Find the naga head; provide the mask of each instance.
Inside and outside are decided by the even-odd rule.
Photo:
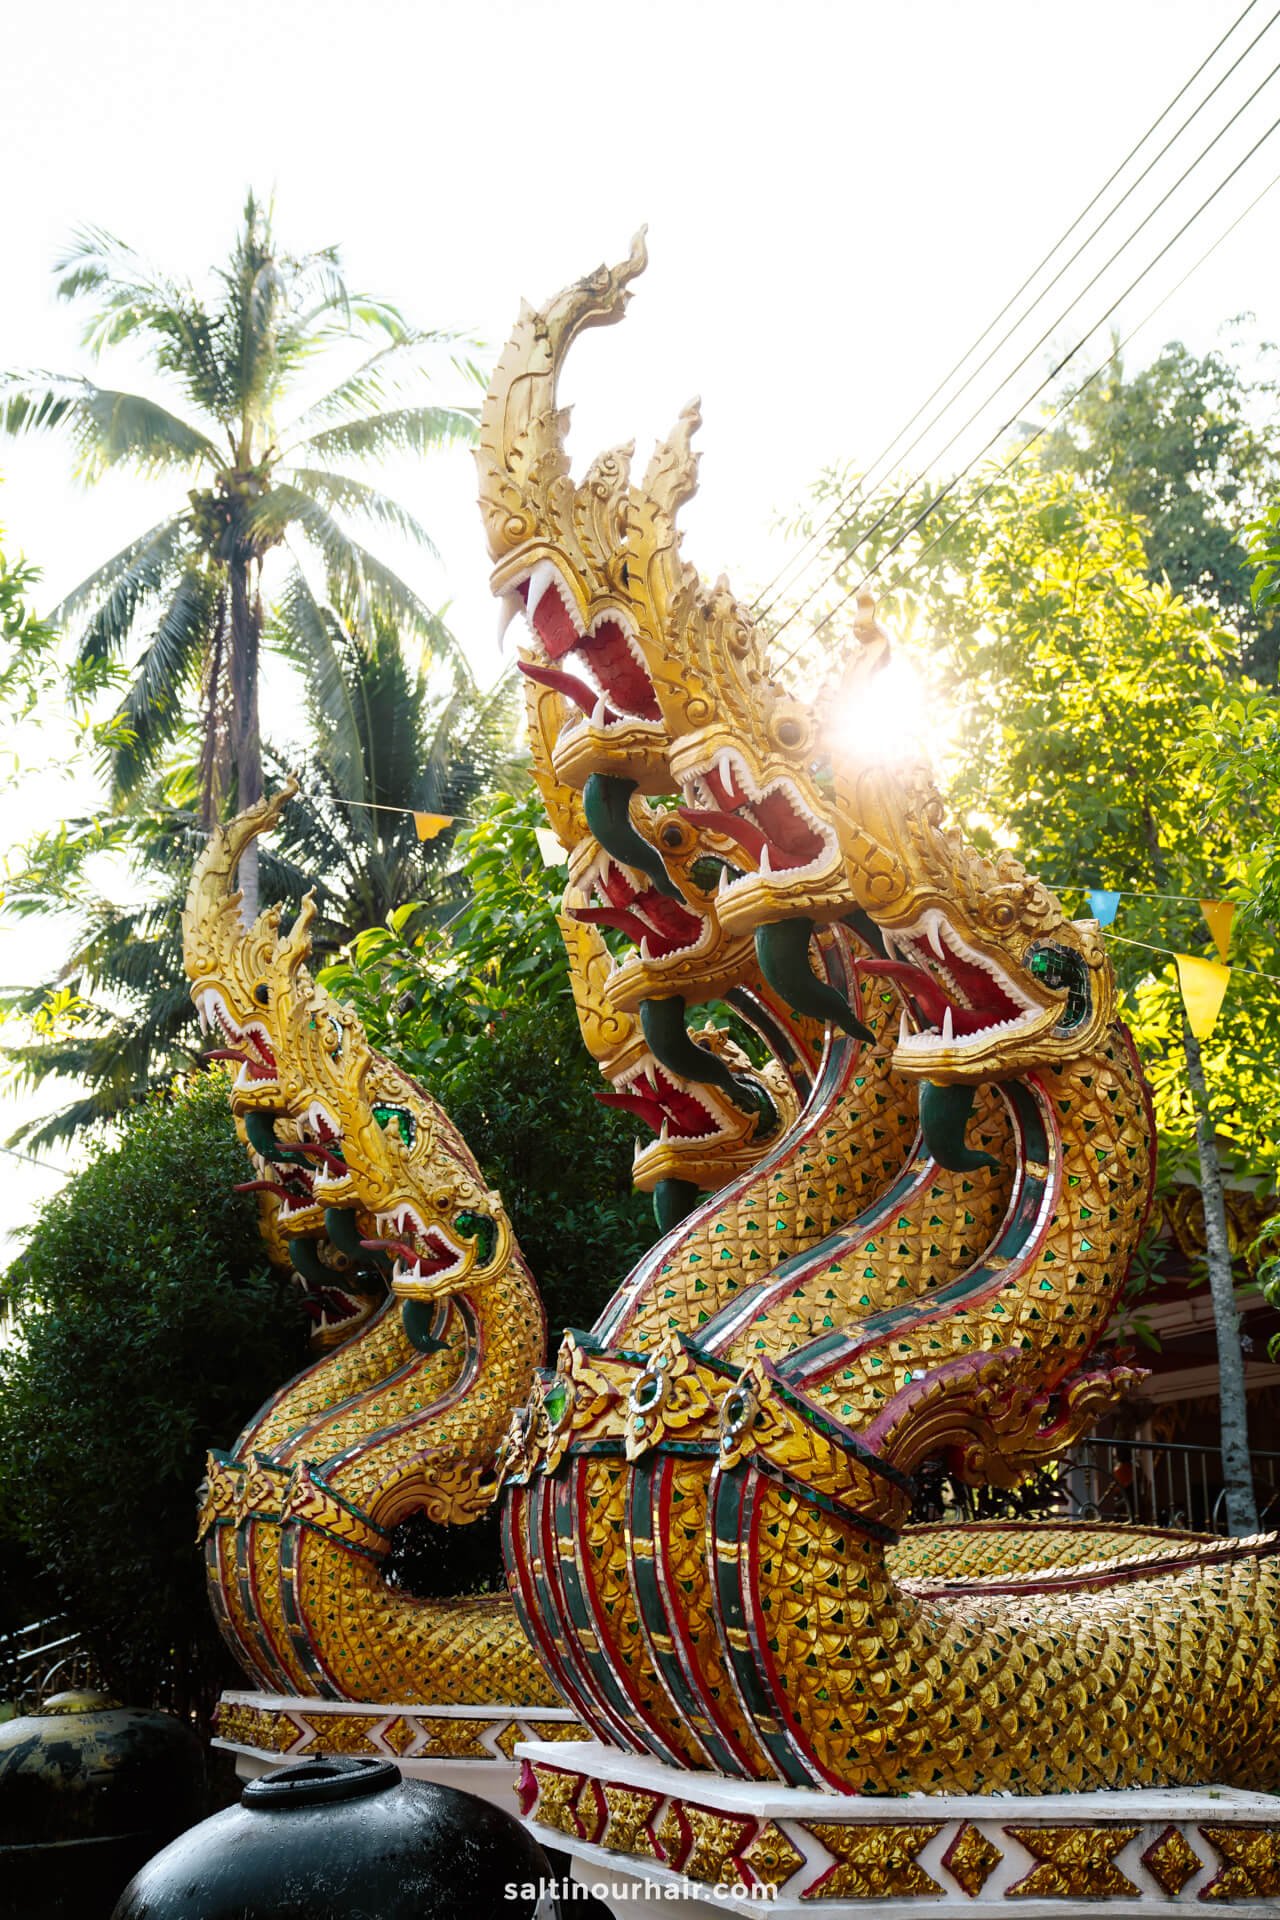
[[[647,612],[636,592],[627,551],[631,447],[600,455],[579,485],[573,481],[564,445],[569,413],[558,404],[557,385],[565,354],[580,331],[620,320],[628,300],[627,285],[647,264],[642,231],[624,263],[599,269],[556,296],[542,312],[524,306],[496,371],[483,408],[477,454],[480,477],[480,501],[493,567],[490,584],[503,606],[503,626],[520,613],[529,627],[522,668],[530,678],[563,694],[568,704],[563,736],[556,743],[556,777],[580,788],[594,771],[621,774],[643,790],[662,791],[665,784],[665,736],[637,637]]]
[[[235,868],[249,842],[274,826],[297,785],[291,780],[270,800],[256,803],[213,832],[193,871],[182,921],[185,964],[202,1022],[221,1042],[212,1055],[238,1064],[229,1095],[238,1131],[252,1161],[253,1177],[240,1188],[259,1197],[260,1227],[270,1258],[298,1275],[318,1346],[344,1341],[371,1313],[385,1289],[351,1215],[350,1230],[335,1242],[333,1209],[355,1206],[344,1192],[341,1133],[327,1091],[336,1061],[349,1044],[354,1018],[319,989],[308,971],[315,899],[306,897],[287,935],[280,936],[281,909],[268,909],[247,929],[240,918],[241,895],[231,887]]]
[[[503,1273],[513,1254],[513,1235],[499,1194],[489,1189],[442,1109],[415,1083],[374,1052],[362,1038],[336,1102],[342,1130],[346,1181],[361,1214],[372,1218],[376,1230],[364,1244],[391,1260],[391,1290],[404,1301],[436,1301],[464,1289],[472,1290]]]
[[[937,1086],[979,1084],[1057,1065],[1096,1046],[1114,1017],[1114,979],[1098,924],[1068,919],[1055,895],[1007,852],[988,857],[947,824],[942,800],[925,765],[889,765],[844,746],[835,750],[836,819],[853,899],[878,927],[886,954],[865,962],[865,970],[894,979],[907,1002],[894,1059],[894,1069]]]
[[[295,979],[310,952],[309,927],[316,911],[313,899],[305,899],[288,935],[280,938],[281,906],[269,907],[247,928],[241,918],[242,893],[232,887],[239,860],[252,841],[275,825],[298,785],[291,778],[273,797],[256,802],[225,825],[216,826],[195,864],[181,918],[184,964],[202,1026],[222,1043],[210,1055],[236,1063],[232,1092],[233,1111],[273,1110],[281,1103],[277,1062],[271,1036],[275,1005],[293,993]]]
[[[631,1175],[636,1189],[653,1194],[660,1226],[669,1227],[692,1202],[697,1191],[713,1191],[755,1163],[770,1140],[796,1120],[800,1103],[794,1087],[776,1063],[757,1069],[725,1030],[710,1023],[694,1039],[685,1032],[681,1003],[678,1023],[681,1042],[694,1052],[692,1077],[675,1072],[657,1056],[675,1042],[655,1032],[650,1018],[619,1008],[609,990],[614,963],[599,928],[565,912],[560,919],[578,1017],[585,1044],[611,1088],[598,1094],[601,1103],[632,1114],[652,1130],[653,1140],[637,1143]]]

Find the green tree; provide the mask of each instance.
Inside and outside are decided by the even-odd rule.
[[[407,896],[433,905],[443,918],[456,887],[451,876],[453,829],[421,843],[410,809],[465,817],[508,766],[513,691],[508,681],[482,699],[461,667],[442,674],[425,649],[411,662],[387,618],[374,614],[366,643],[328,607],[309,611],[314,628],[303,643],[293,637],[294,608],[286,602],[272,636],[283,649],[307,649],[306,707],[312,745],[295,759],[302,789],[260,854],[263,896],[294,905],[314,885],[321,910],[313,933],[319,955],[336,951],[362,929],[377,926]],[[179,916],[192,865],[205,839],[193,767],[162,773],[126,812],[67,820],[33,840],[8,884],[6,907],[15,916],[69,915],[73,928],[72,951],[55,976],[7,996],[6,1012],[35,1024],[33,1036],[4,1050],[22,1078],[36,1085],[56,1076],[81,1081],[86,1089],[46,1119],[31,1121],[20,1133],[34,1145],[48,1145],[87,1124],[116,1116],[198,1062],[202,1046],[181,957]],[[265,764],[282,781],[290,756],[268,745]]]
[[[297,256],[277,245],[270,212],[249,195],[235,244],[208,297],[149,266],[130,248],[98,228],[84,229],[57,269],[59,296],[92,303],[84,341],[93,357],[127,342],[144,346],[183,410],[77,376],[14,372],[0,382],[0,424],[12,433],[57,430],[70,436],[86,481],[117,467],[193,481],[182,503],[99,567],[64,599],[51,618],[73,636],[80,662],[92,665],[134,653],[109,756],[115,791],[126,796],[143,786],[199,701],[200,786],[206,823],[229,797],[244,806],[262,793],[257,679],[265,622],[263,574],[268,555],[283,548],[291,564],[283,606],[291,608],[290,639],[303,648],[318,613],[303,556],[313,554],[332,593],[357,611],[362,632],[378,612],[440,652],[451,645],[446,629],[411,588],[354,537],[352,523],[381,527],[430,548],[428,533],[406,508],[346,468],[386,453],[424,453],[474,435],[474,409],[422,403],[423,359],[457,345],[457,337],[413,328],[391,304],[348,288],[335,247]],[[322,351],[355,347],[360,363],[310,401],[300,391]],[[249,857],[243,878],[251,906],[256,904],[256,863]],[[474,378],[477,370],[455,352],[453,365]]]
[[[1273,683],[1280,657],[1280,627],[1274,607],[1254,604],[1247,529],[1276,487],[1279,469],[1273,441],[1261,418],[1275,403],[1272,383],[1251,380],[1221,351],[1194,356],[1181,342],[1171,342],[1145,367],[1130,373],[1117,346],[1104,374],[1084,388],[1035,451],[1042,470],[1072,472],[1141,521],[1148,577],[1157,582],[1163,578],[1187,600],[1211,607],[1244,641],[1242,667],[1255,676]]]
[[[1222,702],[1238,670],[1239,642],[1205,603],[1193,605],[1151,575],[1139,519],[1070,474],[1016,471],[1002,479],[969,483],[884,562],[880,578],[892,623],[904,633],[954,724],[946,786],[980,845],[1009,844],[1079,912],[1088,913],[1085,888],[1130,889],[1110,945],[1123,1003],[1153,1082],[1161,1140],[1162,1178],[1193,1168],[1205,1202],[1209,1271],[1219,1348],[1224,1463],[1229,1525],[1238,1533],[1255,1527],[1241,1355],[1222,1196],[1222,1159],[1238,1174],[1275,1176],[1277,1099],[1268,1041],[1275,990],[1241,970],[1210,1046],[1198,1043],[1186,1023],[1167,950],[1197,953],[1210,947],[1197,899],[1229,896],[1249,867],[1250,820],[1211,805],[1212,790],[1183,757],[1202,705]],[[1234,957],[1263,972],[1280,973],[1280,947],[1270,929],[1255,922]],[[865,550],[847,563],[830,590],[833,607],[870,564]],[[891,517],[875,536],[886,555],[893,542]],[[905,530],[924,502],[896,509]]]
[[[115,1145],[100,1141],[88,1166],[47,1203],[2,1286],[12,1319],[0,1356],[0,1519],[41,1569],[46,1584],[86,1636],[112,1689],[138,1705],[162,1698],[207,1719],[230,1667],[210,1614],[200,1557],[193,1549],[193,1498],[208,1447],[224,1445],[252,1409],[306,1358],[302,1318],[286,1285],[266,1265],[252,1203],[231,1191],[245,1173],[222,1074],[201,1074],[135,1112]]]
[[[459,837],[463,902],[448,925],[440,925],[433,911],[410,902],[355,939],[347,956],[321,973],[322,983],[355,1006],[372,1039],[443,1104],[503,1197],[544,1298],[553,1348],[564,1326],[589,1327],[634,1261],[656,1236],[650,1202],[630,1187],[634,1125],[593,1098],[605,1085],[582,1043],[556,914],[563,890],[563,867],[544,867],[535,835],[544,817],[536,794],[496,797],[487,818]]]

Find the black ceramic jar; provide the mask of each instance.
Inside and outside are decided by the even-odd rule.
[[[68,1691],[51,1697],[38,1712],[0,1724],[0,1914],[23,1920],[104,1920],[121,1888],[149,1856],[200,1816],[206,1803],[203,1749],[192,1728],[169,1714],[125,1708],[104,1694]]]
[[[240,1803],[192,1828],[149,1862],[126,1888],[111,1920],[459,1920],[560,1920],[551,1867],[541,1848],[514,1816],[468,1793],[402,1777],[394,1763],[374,1759],[330,1758],[297,1763],[271,1772],[245,1786]]]

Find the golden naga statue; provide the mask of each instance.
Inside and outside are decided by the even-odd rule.
[[[309,896],[286,935],[276,907],[245,928],[232,878],[246,846],[273,826],[296,788],[291,784],[213,833],[193,872],[183,919],[185,963],[202,1022],[217,1041],[211,1056],[235,1064],[230,1103],[252,1163],[263,1236],[271,1259],[302,1282],[320,1357],[259,1410],[229,1451],[210,1454],[199,1524],[215,1613],[234,1654],[252,1680],[275,1694],[449,1706],[554,1706],[560,1703],[504,1594],[420,1597],[387,1585],[395,1529],[420,1517],[438,1525],[467,1526],[489,1514],[498,1485],[494,1457],[547,1352],[543,1309],[498,1195],[488,1189],[466,1144],[435,1101],[370,1046],[357,1019],[315,983],[307,969],[314,904]],[[611,1086],[603,1098],[643,1114],[658,1138],[636,1157],[635,1182],[670,1209],[753,1163],[800,1110],[793,1079],[772,1064],[758,1071],[719,1029],[704,1038],[738,1102],[658,1066],[635,1015],[605,1004],[603,985],[610,963],[598,925],[563,919],[582,1027]],[[773,1021],[801,1085],[813,1065],[813,1035],[784,1011],[755,1015]],[[608,866],[567,793],[559,822],[576,860]]]
[[[384,1577],[396,1527],[413,1516],[456,1526],[475,1522],[493,1501],[493,1456],[513,1411],[527,1395],[546,1340],[541,1304],[501,1206],[448,1117],[420,1088],[369,1047],[359,1023],[308,975],[310,900],[282,939],[278,908],[244,928],[232,880],[244,846],[274,823],[292,788],[215,831],[193,873],[183,920],[185,962],[199,1012],[237,1067],[230,1100],[254,1159],[269,1250],[297,1272],[318,1304],[325,1352],[258,1411],[229,1452],[210,1455],[200,1521],[214,1609],[237,1661],[268,1692],[399,1703],[553,1705],[558,1701],[503,1593],[422,1598],[390,1587]]]
[[[513,1421],[501,1460],[508,1579],[527,1630],[566,1700],[602,1743],[684,1767],[850,1793],[1070,1790],[1205,1783],[1280,1785],[1280,1535],[1242,1541],[1086,1527],[954,1527],[903,1535],[916,1468],[935,1459],[969,1482],[1014,1486],[1080,1436],[1136,1378],[1099,1349],[1150,1206],[1155,1148],[1150,1107],[1096,923],[1068,921],[1055,897],[1010,857],[988,860],[951,828],[927,768],[883,763],[858,719],[889,650],[869,601],[859,607],[850,660],[824,724],[770,676],[762,638],[723,581],[708,591],[680,557],[674,514],[693,489],[692,407],[635,486],[625,448],[571,479],[556,381],[575,334],[620,319],[645,253],[638,239],[628,260],[521,314],[484,406],[478,460],[495,593],[526,621],[535,765],[553,823],[572,856],[566,922],[613,926],[636,949],[619,960],[581,934],[583,1033],[607,1071],[640,1029],[654,1058],[688,1071],[687,1005],[740,990],[790,1020],[797,1107],[716,1192],[688,1195],[590,1333],[571,1333]],[[721,862],[717,888],[694,894],[692,856]]]

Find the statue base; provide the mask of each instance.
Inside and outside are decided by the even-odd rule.
[[[580,1739],[584,1730],[571,1712],[563,1707],[386,1705],[244,1691],[226,1691],[219,1700],[213,1745],[235,1754],[237,1776],[246,1781],[282,1764],[329,1755],[351,1755],[392,1759],[406,1775],[461,1789],[509,1811],[518,1811],[516,1743],[535,1739],[540,1749],[559,1741]]]
[[[574,1877],[623,1920],[643,1907],[673,1919],[704,1920],[710,1906],[760,1916],[911,1916],[1079,1916],[1082,1910],[1135,1915],[1221,1911],[1253,1920],[1275,1920],[1280,1889],[1280,1796],[1214,1787],[1034,1796],[917,1794],[894,1798],[860,1798],[684,1771],[590,1741],[534,1739],[517,1746],[521,1816],[539,1840],[572,1856]]]

